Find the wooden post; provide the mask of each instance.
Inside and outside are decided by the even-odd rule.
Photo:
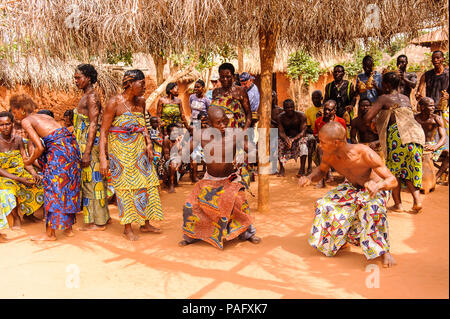
[[[245,71],[244,68],[244,57],[243,50],[241,46],[238,46],[237,50],[238,56],[238,72],[239,74]]]
[[[268,158],[270,150],[269,146],[270,138],[269,134],[271,117],[272,91],[272,78],[274,61],[276,54],[276,46],[279,33],[279,26],[275,25],[270,28],[261,27],[259,31],[260,60],[261,68],[261,85],[260,114],[259,127],[267,129],[265,136],[261,134],[259,136],[259,143],[260,145],[264,143],[262,139],[265,138],[266,151],[266,155]],[[258,211],[262,213],[267,213],[270,211],[269,190],[269,177],[270,163],[259,163],[258,188]]]
[[[164,67],[167,62],[167,60],[158,53],[154,53],[156,54],[152,54],[152,57],[155,65],[156,73],[157,86],[161,85],[164,81],[164,75],[163,77]]]

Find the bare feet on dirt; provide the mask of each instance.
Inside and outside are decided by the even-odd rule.
[[[56,236],[50,236],[46,233],[43,233],[43,234],[35,236],[30,237],[30,240],[35,241],[54,241],[56,240]]]
[[[140,226],[140,231],[145,233],[149,232],[154,233],[161,233],[162,231],[160,229],[153,226],[148,223],[149,224],[143,225],[145,226]]]
[[[385,252],[387,253],[383,254],[382,259],[383,267],[385,268],[389,268],[397,264],[396,263],[396,262],[392,256],[389,252]]]
[[[81,231],[103,231],[107,228],[104,226],[100,226],[93,224],[89,224],[91,225],[87,225],[79,229]]]

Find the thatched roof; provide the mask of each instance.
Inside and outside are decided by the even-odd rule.
[[[32,50],[42,50],[43,55],[76,56],[82,60],[93,54],[98,55],[107,52],[126,48],[134,52],[157,52],[161,50],[179,52],[187,48],[206,48],[224,44],[239,45],[246,47],[257,47],[258,35],[261,28],[266,29],[276,25],[280,29],[278,47],[302,46],[311,52],[320,52],[326,44],[339,49],[354,43],[359,39],[374,37],[387,42],[394,34],[401,33],[416,35],[418,30],[437,25],[445,25],[448,18],[447,2],[440,0],[274,0],[106,0],[97,1],[75,0],[45,1],[41,0],[14,1],[8,5],[1,22],[0,27],[8,39],[17,39],[23,42],[28,41]]]
[[[437,29],[439,30],[432,31],[414,39],[411,42],[412,44],[425,46],[430,47],[432,43],[447,43],[448,45],[449,39],[449,33],[448,29]]]

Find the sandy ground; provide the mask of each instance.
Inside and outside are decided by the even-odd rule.
[[[265,298],[449,298],[449,210],[448,187],[440,186],[425,198],[423,212],[417,215],[406,213],[389,213],[391,252],[399,264],[390,269],[381,268],[379,261],[367,261],[358,246],[340,251],[336,257],[326,257],[308,245],[307,238],[311,226],[314,202],[326,192],[311,186],[299,190],[295,176],[296,168],[293,164],[287,166],[287,178],[271,177],[270,194],[272,199],[271,212],[263,215],[256,212],[257,200],[248,196],[258,235],[264,240],[257,246],[249,242],[232,241],[227,243],[223,252],[203,242],[180,248],[177,244],[181,238],[182,204],[192,188],[188,176],[184,177],[176,194],[169,194],[163,189],[161,197],[166,220],[154,224],[162,228],[163,234],[142,234],[139,242],[128,242],[123,237],[115,206],[110,206],[113,222],[105,232],[77,232],[82,222],[81,214],[75,227],[75,236],[70,238],[59,232],[57,242],[36,243],[29,240],[29,236],[39,233],[45,228],[43,224],[24,224],[22,231],[3,230],[11,241],[0,245],[0,270],[3,275],[0,287],[0,298]],[[412,204],[410,194],[402,193],[407,208]],[[257,183],[252,183],[252,188],[256,194]]]

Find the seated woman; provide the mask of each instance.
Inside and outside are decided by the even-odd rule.
[[[20,228],[21,222],[18,211],[19,206],[20,210],[24,214],[24,218],[35,222],[40,220],[33,215],[38,210],[40,211],[44,201],[41,183],[41,177],[37,174],[32,165],[24,165],[23,158],[27,157],[23,140],[20,136],[12,134],[13,126],[13,115],[9,112],[0,112],[0,189],[7,192],[2,195],[1,202],[3,218],[0,216],[4,220],[11,212],[13,219],[13,225],[10,225],[13,229]],[[0,230],[2,226],[4,222],[0,222]]]
[[[56,230],[65,230],[66,235],[73,236],[72,227],[76,220],[76,213],[80,211],[81,200],[80,196],[81,178],[81,163],[80,152],[74,136],[50,116],[35,113],[36,105],[26,94],[11,96],[10,104],[13,115],[21,124],[27,133],[35,147],[33,151],[29,156],[24,158],[24,164],[29,165],[39,158],[43,173],[44,204],[46,227],[46,232],[40,236],[32,237],[31,240],[56,240]]]

